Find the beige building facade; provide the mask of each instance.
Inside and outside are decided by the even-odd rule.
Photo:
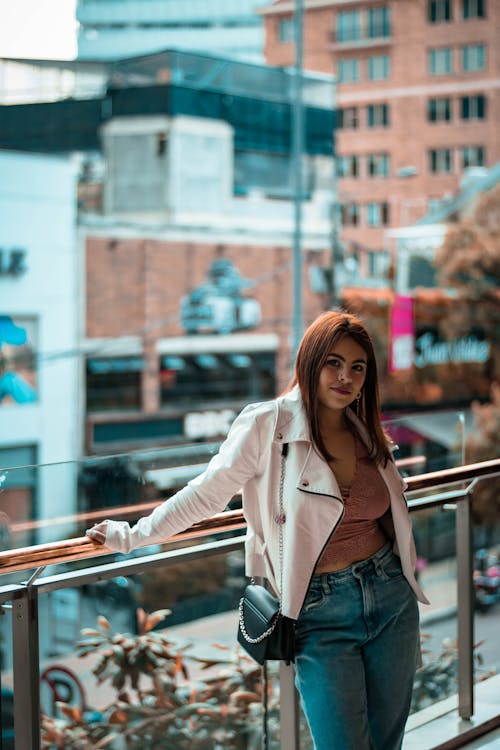
[[[338,126],[335,138],[342,220],[342,237],[347,255],[356,257],[364,274],[376,274],[385,249],[384,234],[387,229],[410,225],[423,216],[434,203],[457,191],[465,169],[492,166],[500,160],[500,3],[492,0],[305,0],[304,21],[304,68],[337,75]],[[266,61],[273,65],[292,65],[294,58],[293,29],[293,2],[277,1],[263,10],[266,29]]]

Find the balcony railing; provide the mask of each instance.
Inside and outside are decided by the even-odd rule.
[[[216,541],[208,541],[200,545],[109,563],[102,562],[99,558],[110,553],[85,537],[0,552],[0,575],[29,569],[29,577],[22,583],[7,584],[0,587],[0,607],[12,609],[12,632],[15,750],[38,750],[40,746],[40,707],[38,602],[41,594],[87,585],[115,577],[139,573],[241,549],[243,545],[243,536],[232,536]],[[472,573],[473,554],[471,510],[472,491],[479,480],[500,475],[500,458],[475,464],[414,476],[407,479],[410,512],[433,508],[452,509],[456,514],[458,644],[458,710],[460,718],[469,721],[474,713],[473,651],[474,635]],[[298,718],[298,704],[293,685],[293,671],[280,664],[280,740],[283,750],[299,749]],[[240,510],[219,514],[174,537],[175,541],[202,537],[243,528],[246,524]],[[97,558],[96,564],[83,570],[75,570],[40,577],[47,565]]]

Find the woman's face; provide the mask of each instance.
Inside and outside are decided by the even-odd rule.
[[[320,372],[318,384],[318,403],[320,407],[335,410],[342,410],[354,401],[361,390],[366,379],[367,363],[367,356],[364,350],[358,343],[348,336],[344,336],[332,348],[325,363]]]

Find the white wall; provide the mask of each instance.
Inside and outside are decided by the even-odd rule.
[[[76,275],[75,270],[76,168],[69,158],[25,154],[13,152],[0,152],[0,248],[18,247],[26,251],[26,273],[16,277],[0,276],[0,315],[35,317],[38,323],[37,346],[40,356],[37,367],[38,400],[31,404],[0,404],[0,447],[32,444],[37,446],[39,464],[67,461],[76,457],[78,444],[77,401]],[[75,502],[74,465],[43,470],[39,473],[38,502],[38,518],[50,518],[72,512]]]

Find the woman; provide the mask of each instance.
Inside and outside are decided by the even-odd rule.
[[[408,511],[403,494],[404,485],[395,467],[381,424],[377,372],[372,343],[362,322],[353,315],[327,311],[306,330],[297,354],[295,376],[287,392],[273,401],[247,406],[234,422],[227,439],[204,472],[131,529],[126,522],[103,521],[88,532],[93,539],[123,553],[136,546],[158,542],[225,508],[229,498],[242,488],[243,508],[248,525],[246,544],[246,575],[263,576],[279,594],[279,525],[283,531],[283,588],[281,592],[282,612],[296,621],[296,681],[316,750],[394,750],[400,748],[409,708],[419,645],[417,599],[427,602],[414,576],[416,556]],[[279,513],[278,492],[282,458],[285,462],[284,515]]]

